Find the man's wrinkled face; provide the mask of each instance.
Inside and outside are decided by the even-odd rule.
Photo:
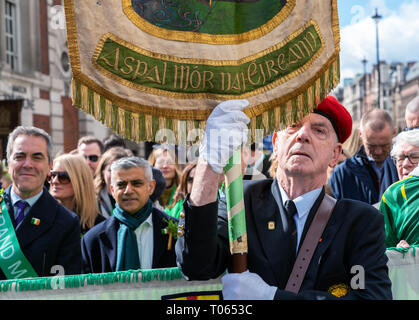
[[[277,137],[274,142],[274,150],[276,158],[278,162],[278,172],[283,172],[288,176],[310,176],[316,179],[326,179],[327,169],[330,166],[334,166],[337,162],[341,152],[341,144],[337,142],[337,136],[330,121],[322,115],[311,113],[299,122],[291,125],[279,132]]]
[[[396,155],[393,159],[395,162],[398,174],[400,180],[408,177],[411,171],[412,171],[418,166],[419,158],[419,147],[411,145],[406,142],[402,144],[397,149]]]

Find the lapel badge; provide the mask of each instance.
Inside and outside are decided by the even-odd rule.
[[[273,221],[269,221],[268,224],[268,230],[274,230],[275,228],[275,222]]]
[[[40,219],[34,218],[31,219],[31,224],[37,226],[41,225],[40,224]]]

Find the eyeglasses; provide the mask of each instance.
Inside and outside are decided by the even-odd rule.
[[[97,155],[91,155],[87,156],[84,156],[85,159],[87,160],[87,159],[92,162],[97,162],[99,158],[99,156]]]
[[[52,184],[52,180],[57,176],[58,178],[58,182],[61,184],[67,184],[71,182],[71,180],[67,172],[63,171],[61,172],[57,171],[53,171],[51,170],[48,176],[48,182]]]
[[[406,155],[403,154],[392,157],[392,158],[395,164],[402,164],[407,157],[409,161],[412,165],[417,165],[419,162],[419,152],[413,152]]]

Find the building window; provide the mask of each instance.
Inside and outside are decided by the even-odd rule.
[[[18,43],[17,20],[17,5],[16,0],[5,0],[5,28],[6,50],[6,61],[12,70],[17,71],[18,69]]]

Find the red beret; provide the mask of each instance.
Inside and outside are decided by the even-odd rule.
[[[313,111],[313,112],[324,116],[329,119],[332,125],[335,130],[338,137],[339,142],[344,143],[350,135],[352,130],[352,118],[350,114],[345,107],[338,102],[333,96],[327,96]]]

